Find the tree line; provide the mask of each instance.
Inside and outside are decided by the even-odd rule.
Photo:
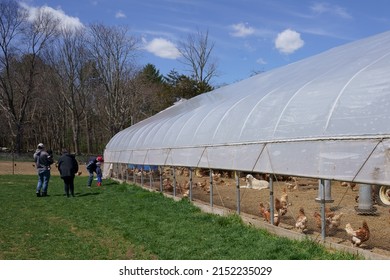
[[[188,67],[190,75],[185,75],[173,70],[164,77],[153,64],[139,66],[137,60],[141,51],[139,39],[130,33],[126,26],[109,26],[99,23],[73,29],[61,27],[59,19],[44,9],[39,9],[33,19],[29,13],[14,0],[0,0],[0,119],[0,147],[7,147],[20,154],[36,148],[37,143],[43,142],[57,153],[64,147],[78,154],[86,154],[101,153],[109,140],[118,132],[173,105],[179,98],[190,98],[213,89],[209,82],[217,73],[217,64],[211,57],[214,45],[208,38],[208,32],[197,31],[180,43],[181,62]]]

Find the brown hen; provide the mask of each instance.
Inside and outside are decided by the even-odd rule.
[[[349,236],[351,236],[351,240],[352,246],[354,246],[359,247],[360,245],[370,239],[370,231],[367,222],[364,220],[361,227],[355,231],[352,227],[350,223],[347,224],[345,228],[346,231]]]

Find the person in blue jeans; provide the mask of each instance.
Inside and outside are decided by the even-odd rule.
[[[38,181],[36,189],[36,193],[37,197],[43,197],[47,196],[48,188],[50,177],[50,166],[54,161],[52,156],[53,155],[48,153],[45,149],[45,148],[44,144],[40,143],[39,143],[35,152],[33,156],[37,170],[38,176]]]
[[[98,186],[100,187],[102,184],[102,166],[101,166],[104,161],[102,156],[99,156],[95,159],[97,159],[96,166],[97,183],[97,187]]]
[[[86,167],[89,174],[87,185],[88,188],[90,188],[94,177],[94,173],[96,173],[97,179],[97,186],[101,186],[102,182],[102,174],[101,165],[104,161],[102,156],[98,156],[96,157],[91,157],[88,162]]]
[[[91,157],[88,161],[86,168],[89,174],[89,175],[87,183],[87,187],[90,188],[94,177],[94,173],[96,173],[97,166],[97,162],[98,162],[96,157]]]

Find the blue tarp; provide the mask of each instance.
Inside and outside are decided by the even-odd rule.
[[[145,171],[158,171],[158,166],[154,165],[138,165],[130,164],[129,163],[128,168],[133,169],[139,169],[139,170],[141,169]]]

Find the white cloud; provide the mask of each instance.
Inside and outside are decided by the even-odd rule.
[[[118,11],[115,16],[117,18],[126,18],[126,16],[122,11]]]
[[[229,33],[234,37],[246,37],[251,35],[255,33],[255,29],[247,25],[249,24],[246,23],[239,23],[231,26],[233,30],[233,32]]]
[[[290,29],[287,29],[282,32],[278,34],[276,39],[275,40],[275,46],[279,51],[280,52],[286,54],[290,54],[303,47],[304,43],[304,42],[301,38],[299,33],[295,31]]]
[[[326,13],[338,16],[339,17],[346,19],[351,19],[352,17],[344,8],[337,5],[332,5],[328,3],[315,3],[311,6],[311,9],[314,13],[318,14],[322,14]]]
[[[260,65],[265,65],[268,63],[262,58],[260,58],[256,60],[256,63]]]
[[[159,57],[171,59],[176,59],[180,57],[181,55],[178,49],[175,44],[170,41],[167,40],[162,38],[156,38],[149,42],[146,42],[145,49],[151,53]]]
[[[40,11],[51,14],[54,18],[58,19],[60,23],[58,27],[73,30],[81,28],[85,27],[84,26],[79,19],[79,18],[66,15],[64,11],[60,8],[55,9],[46,5],[39,7],[33,7],[28,5],[24,3],[20,3],[20,6],[28,11],[29,16],[29,20],[33,21],[37,16]]]

